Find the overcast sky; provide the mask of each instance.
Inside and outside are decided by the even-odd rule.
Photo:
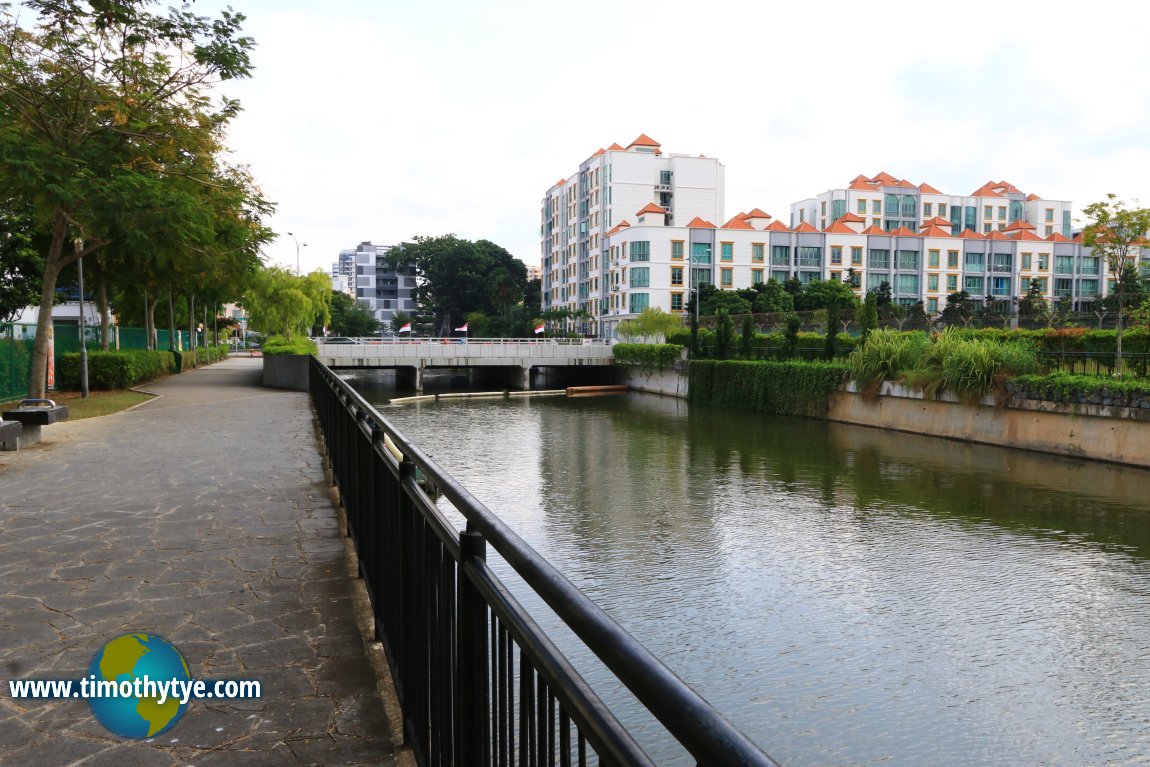
[[[233,0],[256,44],[254,77],[222,88],[245,107],[229,134],[235,162],[247,164],[279,210],[269,224],[282,236],[265,250],[270,260],[295,267],[296,252],[289,231],[300,240],[302,269],[329,269],[339,250],[366,240],[388,245],[422,234],[493,240],[527,263],[539,263],[539,202],[547,189],[597,149],[647,132],[669,153],[707,154],[726,164],[726,216],[757,206],[786,221],[792,202],[882,171],[953,194],[968,194],[989,180],[1012,182],[1024,192],[1075,203],[1076,210],[1111,193],[1150,205],[1150,47],[1148,6],[1051,2],[722,2],[402,0]],[[197,0],[197,12],[214,13],[225,2]]]

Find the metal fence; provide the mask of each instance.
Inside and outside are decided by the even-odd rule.
[[[25,327],[11,324],[2,324],[0,328],[0,402],[27,397],[34,340],[34,336],[26,335],[24,331]]]
[[[487,548],[494,549],[701,765],[775,765],[774,761],[642,646],[431,459],[392,426],[351,387],[313,357],[309,385],[325,439],[334,480],[338,486],[374,612],[376,635],[384,643],[404,714],[404,735],[421,765],[577,765],[595,764],[652,765],[651,759],[488,566]],[[460,533],[436,506],[435,495],[445,496],[466,519],[466,529]]]

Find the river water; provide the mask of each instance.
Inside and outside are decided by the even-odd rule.
[[[1150,471],[809,420],[716,410],[650,394],[612,397],[450,401],[381,406],[384,416],[429,453],[634,635],[783,765],[1145,765],[1150,757]],[[623,719],[638,731],[659,764],[690,764],[645,718],[622,701]],[[366,374],[352,383],[380,404],[393,393]],[[598,669],[587,674],[609,700],[622,696]]]

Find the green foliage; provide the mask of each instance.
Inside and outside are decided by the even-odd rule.
[[[637,365],[647,368],[663,368],[670,367],[681,358],[682,346],[677,344],[614,344],[612,350],[616,363],[628,365]]]
[[[740,353],[746,360],[752,358],[752,346],[756,335],[754,321],[753,317],[749,314],[743,316],[743,321],[739,339]]]
[[[620,322],[616,330],[617,336],[625,339],[644,338],[662,339],[683,328],[679,317],[668,313],[657,307],[646,307],[638,317]]]
[[[176,372],[176,359],[171,351],[121,350],[117,351],[89,351],[88,356],[88,378],[89,388],[95,390],[114,390],[125,389]],[[80,390],[80,353],[67,353],[61,355],[57,373],[57,384],[62,390]]]
[[[356,337],[373,336],[378,332],[380,323],[375,317],[371,309],[343,292],[333,291],[330,304],[330,334],[336,336]]]
[[[861,390],[875,393],[883,381],[894,380],[900,373],[918,366],[929,343],[923,333],[903,333],[890,329],[876,329],[868,334],[866,341],[855,349],[848,361],[852,378]]]
[[[859,302],[851,287],[838,280],[816,280],[807,284],[799,295],[795,297],[795,308],[800,311],[814,311],[822,309],[829,309],[832,305],[836,305],[841,309],[854,308]]]
[[[265,356],[288,355],[315,355],[318,351],[317,344],[308,338],[299,337],[289,338],[281,336],[272,336],[266,340],[262,346],[262,351]]]
[[[33,345],[33,340],[7,337],[0,337],[0,401],[19,398],[27,394],[27,385]],[[0,327],[0,333],[11,335],[10,329]]]
[[[784,359],[789,359],[794,356],[798,345],[799,331],[802,325],[801,320],[797,314],[793,313],[787,316],[786,325],[786,329],[783,342],[783,355]]]
[[[869,333],[878,328],[877,297],[874,291],[871,291],[866,294],[865,300],[856,308],[855,320],[860,330],[860,335],[864,341]]]
[[[733,346],[734,326],[730,315],[724,307],[717,310],[715,317],[715,355],[717,359],[723,360],[729,357]]]
[[[839,389],[848,371],[848,366],[841,363],[812,362],[732,361],[693,360],[688,364],[690,402],[753,410],[760,412],[817,417],[826,417],[832,397]]]
[[[774,277],[754,287],[758,293],[753,302],[753,312],[758,313],[785,313],[794,311],[794,296],[785,289],[782,283]]]
[[[1047,400],[1074,402],[1094,394],[1098,394],[1109,397],[1116,395],[1146,399],[1150,399],[1150,382],[1144,378],[1122,378],[1075,375],[1062,372],[1057,372],[1044,375],[1020,375],[1010,380],[1016,389],[1037,393]]]
[[[0,199],[0,274],[0,322],[11,320],[27,306],[34,305],[39,301],[44,263],[37,246],[43,247],[43,237],[37,237],[31,210],[25,201],[13,199],[5,200]]]
[[[316,324],[326,324],[330,318],[330,304],[333,294],[329,276],[320,270],[299,277],[284,267],[265,267],[256,274],[243,300],[243,305],[249,312],[250,326],[270,335],[283,335],[290,339],[297,334],[306,334],[307,330]]]

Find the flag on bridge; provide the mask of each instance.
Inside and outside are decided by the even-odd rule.
[[[399,328],[398,332],[403,333],[405,332],[410,333],[412,329],[410,321]]]
[[[460,327],[455,328],[456,333],[457,332],[467,332],[468,330],[468,323],[466,322]]]
[[[540,334],[544,332],[545,326],[543,322],[534,327],[534,334]]]

